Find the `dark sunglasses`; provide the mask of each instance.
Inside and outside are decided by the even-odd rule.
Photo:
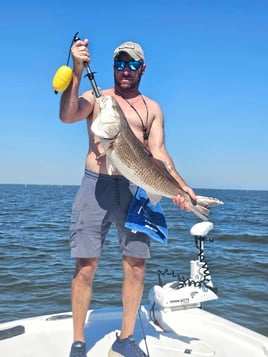
[[[121,71],[125,70],[127,64],[129,70],[133,71],[137,71],[141,67],[143,63],[139,61],[121,61],[118,60],[114,61],[114,66],[116,70]]]

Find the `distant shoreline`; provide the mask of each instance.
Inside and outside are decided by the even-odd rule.
[[[7,187],[8,186],[23,186],[28,187],[26,186],[33,187],[78,187],[81,185],[79,184],[47,184],[29,183],[31,184],[25,183],[0,183],[0,187],[3,186]],[[267,189],[263,188],[208,188],[200,187],[198,188],[192,188],[196,191],[203,190],[210,190],[229,191],[243,191],[247,192],[251,191],[266,192],[268,191],[268,187]]]

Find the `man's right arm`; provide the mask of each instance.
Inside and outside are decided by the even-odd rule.
[[[72,123],[86,118],[90,115],[93,110],[95,102],[95,98],[90,91],[85,92],[79,97],[78,94],[79,83],[76,84],[77,80],[74,75],[71,83],[67,90],[62,94],[60,105],[60,113],[59,115],[62,122],[67,123]]]
[[[88,46],[88,40],[83,41],[79,40],[73,45],[71,50],[74,64],[74,67],[72,80],[68,88],[63,93],[61,98],[60,107],[60,119],[65,123],[72,123],[86,118],[90,115],[93,110],[95,102],[95,99],[91,91],[86,91],[79,97],[79,88],[84,67],[84,62],[90,62],[90,59],[87,46]]]

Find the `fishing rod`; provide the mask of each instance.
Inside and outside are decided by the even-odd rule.
[[[73,37],[70,47],[67,62],[67,64],[60,67],[56,72],[53,78],[52,84],[55,94],[59,92],[64,92],[68,87],[69,86],[72,79],[73,73],[72,69],[69,65],[70,58],[71,52],[71,48],[74,43],[80,39],[78,36],[78,31]],[[96,72],[92,72],[90,67],[88,63],[84,62],[84,67],[87,73],[85,76],[86,78],[87,76],[90,82],[93,90],[93,92],[96,98],[100,98],[102,96],[101,92],[96,83],[95,78],[94,76]]]

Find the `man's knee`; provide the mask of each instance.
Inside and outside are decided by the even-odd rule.
[[[143,278],[143,277],[145,273],[146,263],[145,259],[140,258],[136,258],[127,256],[124,256],[123,259],[123,265],[125,273],[130,273],[138,278]]]
[[[98,258],[77,258],[76,261],[76,267],[75,271],[74,278],[78,278],[85,280],[92,280],[94,276],[98,266]]]

